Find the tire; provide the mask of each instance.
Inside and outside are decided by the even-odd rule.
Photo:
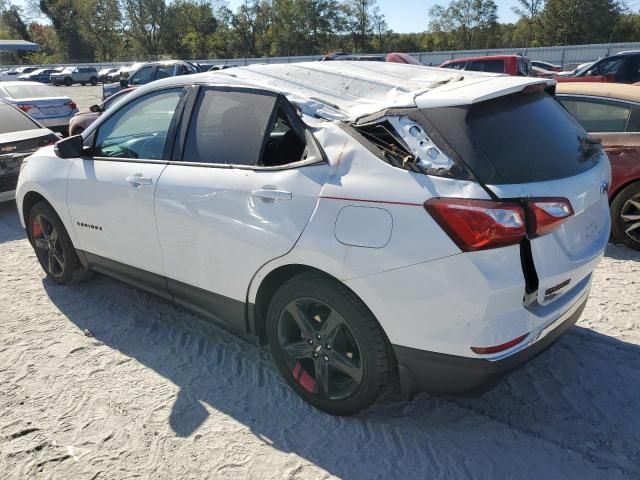
[[[92,86],[96,86],[98,82],[98,81],[97,77],[93,76],[90,79],[90,83]]]
[[[61,285],[69,285],[77,283],[90,277],[90,272],[83,267],[64,225],[52,207],[47,202],[38,202],[29,210],[27,229],[28,238],[33,247],[39,262],[50,280]]]
[[[81,86],[86,86],[86,82],[80,82]]]
[[[64,85],[67,86],[71,86],[73,84],[73,80],[70,78],[68,77],[64,79]]]
[[[610,207],[612,226],[612,233],[615,240],[633,249],[640,250],[640,181],[636,181],[622,189],[615,197]]]
[[[318,273],[304,273],[288,281],[276,292],[269,306],[267,317],[267,338],[276,365],[287,382],[298,395],[315,407],[330,414],[344,416],[355,414],[369,407],[382,397],[396,367],[395,356],[381,327],[366,305],[347,287],[333,279]]]
[[[62,84],[58,81],[55,81],[54,84],[55,86],[59,86]]]

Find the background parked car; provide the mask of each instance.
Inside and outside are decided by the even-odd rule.
[[[4,82],[0,84],[0,97],[6,102],[14,105],[46,127],[66,135],[71,117],[78,112],[76,105],[69,97],[60,95],[55,89],[41,83],[16,81],[17,82]]]
[[[88,83],[92,85],[97,85],[98,81],[98,72],[94,67],[88,66],[79,66],[77,67],[67,67],[62,72],[56,73],[51,75],[51,82],[55,85],[59,85],[63,84],[67,86],[70,86],[75,83],[79,83],[84,86]]]
[[[50,76],[55,73],[59,73],[59,69],[38,69],[26,74],[19,75],[18,80],[23,81],[33,81],[43,83],[50,83]]]
[[[559,75],[556,79],[560,82],[600,82],[623,83],[631,84],[640,81],[640,52],[635,51],[621,53],[603,58],[591,64],[585,66],[568,75]]]
[[[12,69],[6,70],[0,74],[0,81],[12,81],[17,80],[19,76],[23,74],[32,72],[38,69],[38,67],[34,67],[28,66],[30,67],[20,67]]]
[[[556,96],[572,115],[581,123],[584,128],[594,136],[601,139],[611,162],[612,172],[612,182],[608,190],[612,223],[612,232],[615,239],[632,248],[640,250],[640,87],[629,85],[598,83],[563,83],[557,85]]]
[[[107,82],[117,82],[124,78],[128,78],[129,74],[137,70],[145,64],[145,62],[138,62],[131,65],[123,66],[119,68],[115,71],[107,75]]]
[[[234,64],[225,64],[223,65],[216,65],[211,67],[208,71],[218,71],[236,67],[238,66]]]
[[[386,54],[365,54],[361,55],[357,54],[350,54],[343,52],[336,52],[325,55],[320,61],[332,61],[336,60],[343,61],[375,61],[382,62],[401,63],[417,65],[423,65],[417,60],[408,54],[395,52]]]
[[[513,76],[531,76],[532,72],[530,59],[519,55],[496,55],[494,56],[470,57],[451,60],[443,63],[439,67],[452,69],[496,73],[504,73]]]
[[[104,112],[118,100],[131,91],[135,89],[132,88],[128,88],[119,91],[98,105],[91,105],[89,108],[80,110],[70,121],[69,126],[69,135],[76,135],[80,134]]]
[[[546,62],[538,60],[531,60],[531,65],[534,67],[540,68],[540,69],[548,71],[558,72],[562,71],[562,67],[559,65],[554,64],[549,62]]]
[[[137,88],[137,87],[159,79],[188,74],[198,73],[199,69],[194,65],[189,62],[176,60],[177,61],[164,61],[147,63],[134,72],[131,72],[128,78],[120,80],[120,82],[103,85],[103,98],[108,98],[116,92],[125,88],[132,87]]]
[[[111,68],[107,68],[103,69],[98,72],[98,80],[103,83],[108,81],[108,75],[119,71],[119,68],[115,68],[113,67]]]
[[[20,168],[23,158],[33,153],[39,148],[54,143],[61,138],[12,105],[0,100],[0,201],[14,200],[15,196],[15,189],[17,184]]]

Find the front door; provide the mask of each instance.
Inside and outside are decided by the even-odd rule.
[[[288,252],[295,244],[312,214],[329,168],[286,100],[270,93],[203,88],[198,95],[181,151],[177,158],[182,161],[169,164],[161,176],[156,193],[156,217],[169,288],[177,298],[212,315],[235,330],[244,331],[244,303],[251,278],[265,263]]]
[[[68,179],[68,205],[78,241],[78,248],[97,257],[97,261],[112,261],[132,268],[162,274],[162,258],[156,230],[154,212],[154,194],[158,180],[166,164],[172,129],[172,123],[183,89],[173,88],[149,93],[130,102],[110,114],[87,141],[92,143],[91,157],[74,159]]]

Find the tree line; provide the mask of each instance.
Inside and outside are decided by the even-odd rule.
[[[0,37],[7,39],[22,39],[38,43],[43,50],[33,53],[3,54],[3,61],[42,63],[143,60],[169,57],[191,59],[308,55],[320,55],[330,51],[344,51],[361,53],[399,51],[405,52],[508,47],[518,48],[535,46],[634,41],[640,40],[640,15],[630,11],[619,0],[519,0],[514,10],[519,18],[515,23],[499,23],[495,0],[453,0],[447,4],[437,5],[423,12],[425,31],[413,33],[398,33],[389,28],[384,13],[375,0],[245,0],[233,11],[224,0],[27,0],[26,7],[19,7],[6,0],[0,0]]]

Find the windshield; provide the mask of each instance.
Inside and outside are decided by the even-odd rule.
[[[15,108],[4,103],[0,103],[0,134],[8,133],[27,130],[32,130],[42,128],[26,115],[23,114]]]
[[[59,96],[56,92],[46,85],[17,85],[13,86],[8,86],[4,87],[8,95],[14,99],[31,98],[54,98]]]
[[[425,115],[453,149],[485,184],[506,184],[538,182],[570,177],[588,170],[600,160],[602,152],[600,144],[589,136],[571,115],[552,97],[541,91],[514,94],[464,107],[447,107],[424,110]]]

